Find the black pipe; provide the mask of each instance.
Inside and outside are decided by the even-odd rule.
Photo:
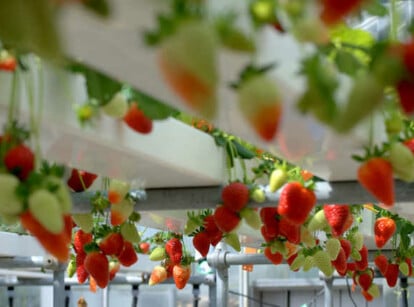
[[[14,299],[14,288],[13,286],[9,286],[8,288],[7,286],[8,297],[8,301],[9,307],[13,307]]]
[[[401,307],[408,307],[408,281],[407,277],[400,277],[401,296]]]
[[[138,298],[139,286],[138,284],[134,284],[133,286],[132,284],[132,307],[137,307],[138,305]]]
[[[193,284],[193,307],[198,307],[198,303],[200,299],[200,285],[198,284]]]

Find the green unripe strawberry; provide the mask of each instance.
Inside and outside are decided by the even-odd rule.
[[[261,225],[262,225],[260,217],[257,211],[252,208],[246,207],[240,211],[240,215],[241,217],[246,223],[248,225],[252,228],[257,230],[260,229]]]
[[[399,269],[402,274],[406,276],[410,275],[409,274],[409,267],[407,263],[405,262],[401,262],[399,265]]]
[[[49,182],[56,186],[56,190],[54,192],[55,195],[59,201],[63,213],[71,213],[73,204],[72,199],[69,190],[66,183],[65,183],[59,178],[54,176],[50,176],[48,179]]]
[[[414,181],[414,156],[410,149],[406,146],[400,142],[396,142],[391,145],[389,152],[389,160],[392,164],[393,172],[397,177],[406,182],[410,182]]]
[[[324,275],[328,277],[332,276],[333,272],[333,268],[329,254],[325,251],[320,250],[313,255],[313,260],[314,264]]]
[[[313,247],[316,245],[316,241],[315,238],[310,231],[306,227],[302,225],[301,228],[301,242],[307,247]]]
[[[380,296],[381,294],[380,290],[377,284],[374,283],[373,282],[368,290],[368,293],[374,298],[376,298]]]
[[[188,235],[192,233],[200,226],[197,222],[197,221],[191,218],[188,218],[184,227],[184,234]]]
[[[119,92],[117,92],[108,103],[102,106],[102,108],[103,112],[107,114],[109,116],[116,118],[121,118],[127,113],[128,107],[128,102],[126,98],[123,93]]]
[[[354,248],[358,251],[362,249],[364,242],[364,238],[361,232],[355,232],[350,239],[351,244],[353,248]]]
[[[339,240],[335,238],[331,238],[326,241],[326,246],[325,244],[326,251],[332,261],[337,259],[335,258],[337,258],[340,251],[341,245]]]
[[[76,263],[75,259],[71,259],[68,264],[67,269],[66,267],[66,272],[69,278],[73,277],[76,272]]]
[[[166,258],[166,253],[165,248],[161,246],[158,246],[152,250],[149,256],[149,259],[152,261],[160,261]]]
[[[394,112],[390,117],[385,120],[385,124],[386,130],[387,133],[392,135],[394,134],[396,135],[400,133],[404,128],[404,123],[403,118],[400,113]]]
[[[280,254],[285,255],[287,251],[286,248],[285,244],[281,241],[277,240],[275,241],[273,241],[270,246],[271,251],[273,254],[277,252],[282,253]]]
[[[362,259],[361,255],[357,249],[356,248],[352,248],[351,253],[351,255],[350,255],[353,260],[356,261],[360,261]]]
[[[287,182],[288,178],[287,172],[284,169],[278,168],[274,170],[273,170],[270,176],[269,181],[269,191],[273,193],[277,191],[280,188]]]
[[[76,224],[79,227],[86,233],[90,233],[93,229],[94,225],[93,216],[91,213],[75,213],[77,214],[73,214],[72,217],[73,220]]]
[[[231,232],[227,234],[226,235],[224,238],[225,243],[232,247],[235,251],[239,252],[241,251],[241,247],[239,238],[237,233]]]
[[[120,231],[123,238],[128,241],[132,243],[139,243],[141,240],[141,238],[135,225],[131,223],[123,223],[120,228]]]
[[[366,74],[357,77],[349,94],[346,105],[340,113],[335,126],[338,132],[345,133],[349,131],[369,115],[383,102],[384,94],[384,88],[373,76]]]
[[[16,176],[9,174],[0,174],[0,215],[10,216],[17,215],[22,212],[23,208],[23,204],[16,194],[16,190],[19,184],[19,180]]]
[[[254,188],[251,193],[251,196],[250,196],[252,200],[258,203],[261,203],[265,201],[266,199],[265,193],[263,189],[259,188]]]
[[[306,256],[304,261],[303,263],[303,267],[302,267],[304,272],[306,272],[313,268],[314,267],[314,263],[313,258],[312,256]]]
[[[290,269],[293,271],[295,271],[299,269],[304,265],[306,257],[302,254],[299,254],[292,263],[291,262]]]
[[[325,215],[324,210],[321,209],[312,216],[314,217],[311,218],[307,227],[310,232],[314,232],[320,230],[322,230],[329,226],[328,222]]]
[[[47,190],[42,189],[34,192],[29,196],[28,203],[29,209],[32,214],[39,223],[49,231],[54,234],[58,234],[62,232],[64,226],[64,222],[62,209],[56,196]]]

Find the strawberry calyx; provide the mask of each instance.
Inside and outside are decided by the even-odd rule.
[[[387,143],[383,143],[381,146],[375,145],[371,148],[367,147],[364,148],[364,153],[361,155],[352,155],[352,159],[358,162],[362,162],[367,161],[372,158],[380,157],[384,157],[389,148],[390,145]]]
[[[239,89],[243,84],[254,77],[262,75],[270,71],[276,67],[276,63],[271,63],[269,64],[260,66],[256,66],[253,64],[249,64],[245,66],[239,74],[239,79],[236,81],[229,84],[230,88],[234,89],[235,90]]]

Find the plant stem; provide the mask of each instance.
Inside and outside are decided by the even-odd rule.
[[[398,30],[399,18],[397,10],[397,0],[391,0],[390,3],[390,32],[389,37],[391,41],[397,41],[398,39]]]
[[[18,69],[13,73],[12,86],[10,96],[9,108],[8,113],[8,121],[7,123],[9,127],[11,126],[14,120],[15,114],[16,105],[17,97],[17,93],[19,86],[19,71]]]

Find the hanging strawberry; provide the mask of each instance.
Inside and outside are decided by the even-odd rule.
[[[223,203],[223,206],[228,208],[233,211],[240,212],[247,204],[249,200],[249,191],[248,187],[244,184],[240,182],[232,182],[224,187],[221,194],[222,199]]]
[[[276,86],[275,81],[264,75],[263,70],[255,68],[247,67],[241,78],[239,85],[237,85],[237,89],[239,104],[239,108],[244,117],[253,129],[263,140],[268,142],[272,141],[278,132],[282,111],[281,99]],[[248,75],[252,73],[252,77]],[[255,72],[248,72],[252,70]]]
[[[137,102],[132,102],[129,107],[128,111],[126,113],[123,118],[123,121],[133,130],[137,132],[143,134],[147,134],[152,132],[153,126],[152,120],[144,114],[144,113],[139,107]]]
[[[217,42],[213,27],[207,23],[201,20],[193,20],[180,24],[173,35],[165,39],[160,46],[159,57],[159,66],[165,81],[170,87],[183,101],[188,107],[202,116],[208,118],[213,118],[216,114],[216,90],[218,78],[217,75],[217,63],[216,54]]]
[[[96,174],[88,172],[83,170],[79,170],[75,168],[73,168],[71,172],[71,174],[68,180],[67,181],[67,185],[75,192],[80,192],[84,191],[90,187],[96,179],[98,177]]]
[[[374,227],[375,241],[376,245],[378,248],[382,248],[389,240],[394,234],[396,230],[396,225],[395,221],[391,218],[389,217],[379,217],[375,222]]]

